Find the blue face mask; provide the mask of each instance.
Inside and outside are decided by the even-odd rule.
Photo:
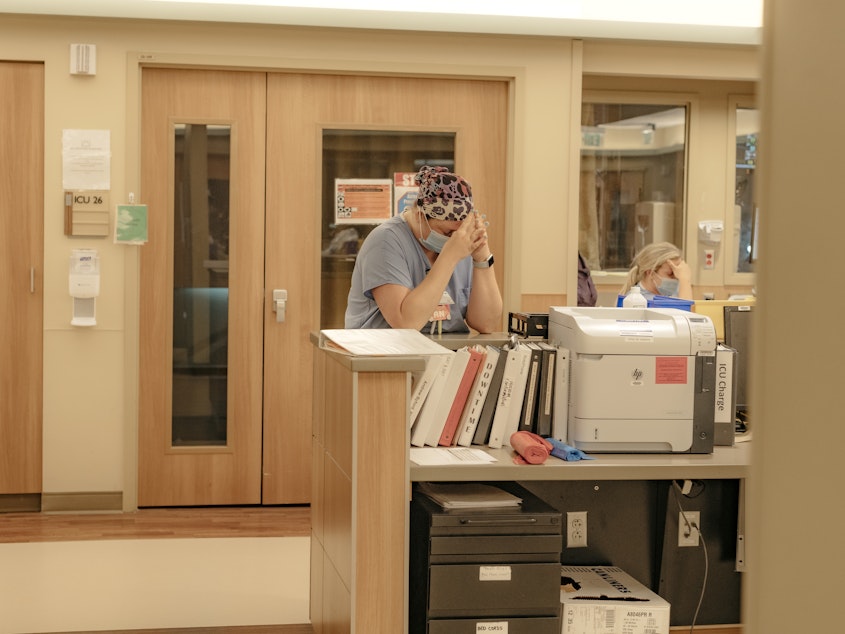
[[[679,280],[672,278],[665,278],[659,277],[660,282],[657,286],[657,290],[659,295],[671,297],[676,297],[679,290]]]
[[[430,231],[428,237],[420,239],[421,244],[426,248],[436,253],[440,253],[448,240],[448,237],[433,230],[430,225],[426,216],[426,222],[429,226]],[[420,224],[420,231],[422,234],[421,227],[421,221]]]

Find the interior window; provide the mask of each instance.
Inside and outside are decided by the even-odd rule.
[[[736,273],[754,273],[754,264],[757,257],[757,243],[759,212],[755,192],[755,172],[757,161],[757,147],[759,128],[759,111],[753,108],[736,107],[736,151],[735,170],[734,231],[738,248],[736,255]]]
[[[227,404],[228,364],[229,222],[231,155],[231,126],[195,123],[175,125],[173,284],[173,310],[172,443],[173,447],[194,446],[226,446],[228,434]]]
[[[374,227],[379,223],[404,210],[414,198],[417,188],[412,178],[423,165],[438,165],[453,169],[455,164],[455,132],[325,129],[322,138],[323,148],[321,325],[322,329],[343,328],[345,311],[352,273],[359,246]],[[386,207],[379,194],[386,192]]]
[[[586,102],[582,104],[579,230],[579,250],[592,270],[616,271],[627,270],[636,252],[648,243],[659,241],[669,241],[681,246],[684,233],[684,193],[686,152],[687,104],[608,103]]]

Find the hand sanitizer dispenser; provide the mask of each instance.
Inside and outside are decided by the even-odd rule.
[[[73,299],[73,316],[70,325],[79,326],[96,326],[95,309],[96,298],[99,294],[100,283],[99,258],[95,249],[74,249],[70,258],[69,273],[69,292]]]

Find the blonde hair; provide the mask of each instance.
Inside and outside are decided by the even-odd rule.
[[[647,245],[636,254],[634,258],[626,280],[620,294],[625,295],[633,285],[639,285],[646,275],[657,270],[667,261],[682,258],[682,252],[674,244],[667,242],[658,242]]]

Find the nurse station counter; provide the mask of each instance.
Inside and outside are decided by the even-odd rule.
[[[313,479],[311,561],[311,620],[315,634],[395,634],[408,632],[410,509],[412,487],[415,482],[517,482],[561,512],[588,510],[588,549],[564,549],[564,564],[618,566],[650,585],[672,604],[673,614],[689,623],[701,590],[702,555],[700,548],[676,548],[678,510],[673,500],[672,481],[692,481],[708,485],[702,507],[683,499],[689,509],[701,510],[701,526],[710,554],[709,604],[728,605],[726,614],[699,614],[698,624],[734,624],[715,632],[738,632],[739,614],[739,586],[743,564],[742,490],[749,472],[750,442],[714,447],[713,453],[596,453],[595,460],[568,462],[552,457],[540,465],[516,465],[512,448],[483,449],[497,460],[486,464],[420,466],[410,461],[409,409],[413,374],[425,369],[423,356],[356,356],[319,347],[317,335],[311,335],[314,346]],[[503,345],[508,335],[446,335],[436,341],[453,350],[472,344]],[[615,561],[578,560],[599,557]]]

